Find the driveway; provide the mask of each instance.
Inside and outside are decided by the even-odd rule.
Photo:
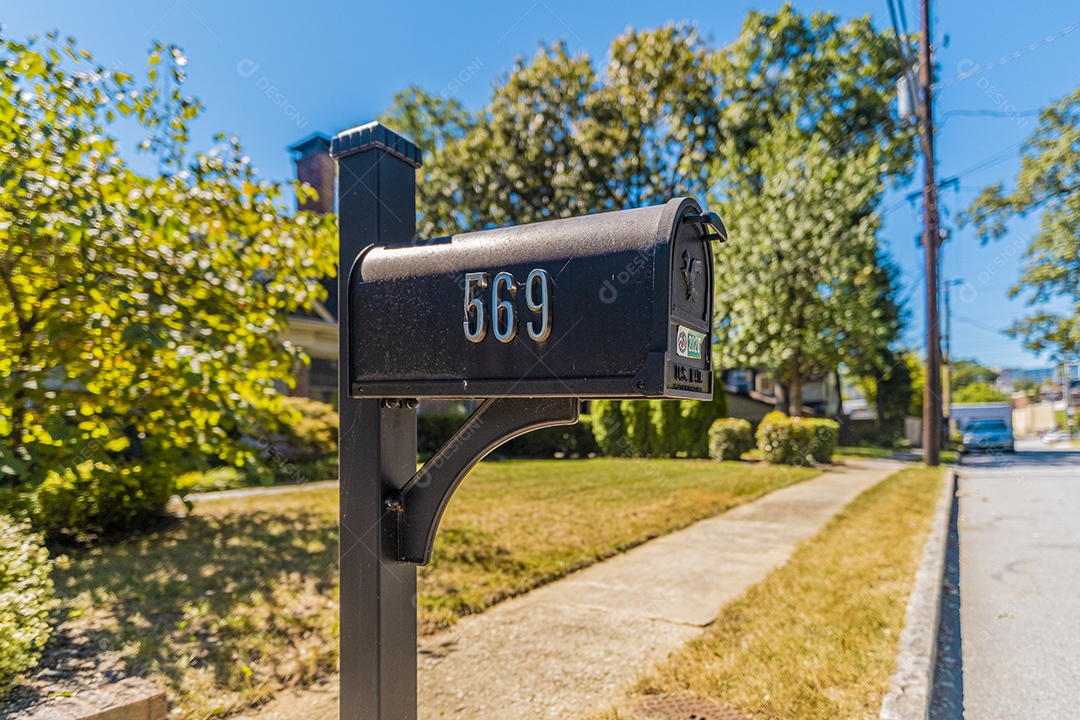
[[[963,716],[970,720],[1001,718],[1077,718],[1080,706],[1080,448],[1049,447],[1036,440],[1017,440],[1017,453],[966,456],[959,472],[959,572]]]

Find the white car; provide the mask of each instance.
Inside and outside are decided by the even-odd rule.
[[[1002,450],[1008,452],[1013,452],[1015,448],[1013,433],[1003,420],[999,419],[988,418],[971,420],[964,429],[962,436],[961,453],[980,451]]]
[[[1041,438],[1042,442],[1046,444],[1053,444],[1059,442],[1067,442],[1070,438],[1068,433],[1062,430],[1057,430],[1053,431],[1049,431],[1043,434]]]

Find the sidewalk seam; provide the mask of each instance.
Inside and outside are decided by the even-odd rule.
[[[880,720],[926,720],[929,716],[936,661],[943,573],[945,562],[949,522],[956,490],[957,471],[949,467],[935,513],[929,536],[924,545],[922,559],[916,573],[915,582],[906,607],[904,626],[899,639],[895,670],[890,680],[890,688],[884,697],[880,713]]]

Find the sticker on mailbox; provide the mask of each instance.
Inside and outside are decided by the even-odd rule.
[[[677,343],[676,351],[679,356],[694,359],[702,359],[702,350],[705,337],[704,333],[696,332],[682,325],[678,326]]]

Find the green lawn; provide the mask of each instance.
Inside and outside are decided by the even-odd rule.
[[[829,522],[817,536],[800,545],[790,560],[725,608],[704,634],[657,666],[638,684],[635,695],[674,695],[706,698],[735,708],[751,718],[876,718],[892,671],[907,601],[941,489],[943,469],[918,467],[903,470],[865,492]],[[614,711],[601,716],[609,720],[626,716]]]
[[[200,501],[191,516],[168,527],[119,544],[72,552],[55,574],[63,619],[45,665],[66,673],[77,672],[86,659],[83,647],[95,647],[94,662],[126,673],[142,674],[165,684],[180,717],[199,719],[244,708],[282,687],[308,683],[335,670],[338,621],[337,590],[337,490],[332,488]],[[449,505],[436,545],[432,564],[419,570],[421,632],[432,632],[456,619],[662,534],[816,474],[812,469],[691,460],[592,459],[588,460],[486,462],[475,468]]]

